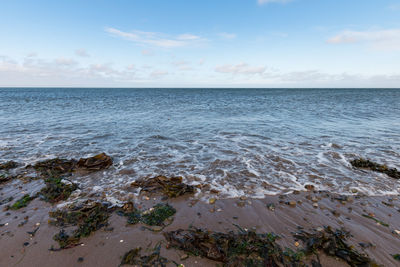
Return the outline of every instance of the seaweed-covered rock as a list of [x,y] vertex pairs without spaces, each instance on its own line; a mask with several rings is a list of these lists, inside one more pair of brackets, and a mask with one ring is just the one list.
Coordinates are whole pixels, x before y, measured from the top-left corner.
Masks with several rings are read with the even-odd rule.
[[380,164],[361,158],[357,159],[355,159],[351,161],[350,162],[353,167],[357,168],[368,169],[377,172],[384,173],[390,177],[397,179],[400,179],[400,171],[399,171],[395,168],[389,168],[385,165]]
[[0,170],[8,170],[13,169],[17,167],[18,167],[18,163],[17,163],[13,161],[7,161],[9,162],[1,163],[0,166]]
[[183,250],[188,253],[224,263],[224,266],[305,266],[301,261],[301,255],[292,251],[283,251],[281,247],[276,243],[278,237],[272,233],[262,234],[258,234],[253,231],[245,231],[241,230],[237,233],[233,232],[226,233],[212,232],[196,228],[192,228],[187,230],[180,230],[163,233],[169,244],[169,246]]
[[141,187],[141,192],[143,191],[151,193],[155,193],[160,192],[171,198],[177,197],[186,194],[190,194],[195,192],[194,186],[189,185],[182,183],[182,177],[174,177],[168,178],[164,176],[159,176],[145,180],[136,181],[131,184],[132,187]]
[[107,225],[111,210],[105,205],[98,203],[91,203],[81,207],[72,206],[69,210],[58,210],[53,212],[49,212],[49,216],[55,220],[49,220],[49,224],[61,227],[72,226],[76,226],[78,227],[69,234],[62,230],[52,238],[59,243],[61,249],[72,247],[78,245],[81,238],[89,236],[93,232]]
[[351,266],[379,266],[369,258],[369,257],[358,252],[351,246],[346,243],[346,240],[351,236],[350,233],[344,230],[334,230],[330,227],[326,227],[321,231],[312,232],[300,231],[294,234],[294,237],[299,239],[303,241],[306,247],[305,248],[306,253],[310,254],[315,253],[319,251],[323,251],[327,255],[336,257],[340,258],[346,262]]
[[46,186],[39,192],[39,195],[44,201],[49,202],[53,204],[63,200],[69,199],[68,198],[72,192],[78,188],[78,186],[72,182],[68,183],[63,182],[63,179],[59,177],[53,177],[45,180],[45,182]]
[[95,156],[87,158],[81,158],[77,163],[77,168],[80,169],[88,171],[98,171],[104,169],[106,169],[111,166],[113,162],[110,156],[109,156],[104,153],[102,153]]
[[97,171],[108,168],[112,165],[112,161],[111,157],[105,154],[104,152],[93,157],[86,158],[82,158],[78,161],[74,159],[63,159],[59,158],[51,159],[39,162],[32,166],[27,167],[32,167],[43,176],[48,177],[58,177],[68,173],[71,173],[77,170],[82,170],[91,172],[93,171]]
[[76,164],[76,160],[72,159],[70,160],[66,159],[54,158],[56,159],[51,159],[39,162],[34,165],[33,166],[34,169],[42,175],[46,177],[57,177],[64,174],[73,172]]
[[122,259],[121,264],[122,265],[131,265],[147,267],[162,267],[167,266],[168,260],[165,258],[160,256],[160,252],[161,244],[156,245],[156,246],[151,254],[143,256],[140,254],[141,250],[141,248],[139,247],[131,250],[126,253],[125,254]]

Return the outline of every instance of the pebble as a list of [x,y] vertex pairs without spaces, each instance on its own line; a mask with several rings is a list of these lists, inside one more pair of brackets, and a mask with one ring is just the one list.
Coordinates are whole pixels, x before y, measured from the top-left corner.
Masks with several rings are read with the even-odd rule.
[[312,197],[311,201],[312,200],[314,202],[318,202],[318,198],[316,197]]
[[295,242],[296,243],[294,244],[297,248],[299,246],[299,242]]
[[316,208],[318,208],[318,204],[317,203],[313,203],[313,207]]
[[79,262],[83,262],[84,260],[84,258],[83,257],[79,257],[77,261]]
[[291,207],[295,207],[296,206],[296,202],[294,201],[290,201],[289,204]]
[[120,243],[123,243],[124,241],[125,240],[120,240]]
[[314,185],[308,184],[306,186],[305,184],[305,189],[307,189],[309,191],[313,191],[315,189]]
[[216,199],[214,198],[210,198],[209,200],[209,204],[214,204],[216,201]]
[[241,195],[240,200],[247,200],[247,197],[246,196],[242,196]]
[[186,254],[184,254],[179,258],[182,260],[184,260],[188,258],[190,256]]
[[163,227],[161,226],[153,226],[152,229],[152,231],[157,232],[159,232],[163,230]]

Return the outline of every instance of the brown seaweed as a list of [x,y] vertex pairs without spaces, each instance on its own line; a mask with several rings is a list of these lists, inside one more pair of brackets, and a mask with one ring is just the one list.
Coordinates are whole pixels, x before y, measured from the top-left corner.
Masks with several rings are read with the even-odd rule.
[[63,200],[69,199],[68,198],[72,192],[78,188],[77,184],[72,183],[68,184],[62,182],[62,178],[56,178],[52,177],[45,180],[45,182],[46,186],[38,193],[44,201],[49,202],[53,204]]
[[366,159],[360,158],[359,159],[355,159],[351,161],[350,162],[353,167],[357,168],[368,169],[377,172],[384,173],[390,177],[397,179],[400,179],[400,171],[399,171],[395,168],[389,168],[388,166],[376,163]]
[[132,187],[140,187],[142,192],[156,193],[160,192],[171,198],[174,198],[186,194],[190,194],[195,192],[195,186],[188,185],[182,182],[182,177],[174,177],[168,178],[164,176],[156,176],[158,177],[151,178],[146,180],[136,181],[131,184]]

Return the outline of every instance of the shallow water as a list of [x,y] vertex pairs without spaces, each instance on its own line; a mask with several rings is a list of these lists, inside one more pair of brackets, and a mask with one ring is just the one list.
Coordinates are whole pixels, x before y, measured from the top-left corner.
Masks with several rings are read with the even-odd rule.
[[304,188],[305,184],[314,184],[319,189],[348,194],[353,188],[370,195],[400,194],[400,182],[381,174],[352,169],[348,161],[360,155],[400,169],[400,90],[390,89],[204,89],[128,89],[0,88],[0,161],[12,159],[26,164],[47,158],[57,157],[76,158],[93,155],[104,151],[113,157],[115,166],[104,173],[75,178],[80,184],[82,192],[104,193],[109,200],[118,201],[126,193],[129,183],[139,178],[162,174],[183,176],[190,184],[207,183],[222,191],[222,196],[231,197],[246,194],[256,197]]

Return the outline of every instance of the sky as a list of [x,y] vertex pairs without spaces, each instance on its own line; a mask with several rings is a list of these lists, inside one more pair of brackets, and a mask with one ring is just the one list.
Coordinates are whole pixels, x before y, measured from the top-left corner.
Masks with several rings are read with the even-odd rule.
[[323,87],[400,87],[400,0],[111,0],[52,0],[0,0],[0,86],[93,87]]

